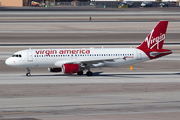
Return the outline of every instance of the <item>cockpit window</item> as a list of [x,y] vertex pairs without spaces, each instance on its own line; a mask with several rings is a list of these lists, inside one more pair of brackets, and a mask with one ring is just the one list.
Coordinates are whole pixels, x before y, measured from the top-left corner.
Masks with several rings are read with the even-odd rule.
[[12,55],[12,57],[22,57],[22,55],[20,54],[16,54]]

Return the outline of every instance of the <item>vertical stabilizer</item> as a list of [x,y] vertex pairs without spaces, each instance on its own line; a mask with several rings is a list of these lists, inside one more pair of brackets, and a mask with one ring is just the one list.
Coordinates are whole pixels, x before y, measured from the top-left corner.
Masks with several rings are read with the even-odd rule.
[[150,33],[142,43],[141,45],[136,48],[139,49],[145,53],[150,59],[154,59],[167,55],[172,53],[172,51],[171,50],[163,49],[161,48],[163,48],[163,44],[165,39],[167,27],[168,25],[168,21],[160,21],[156,26]]
[[168,25],[168,21],[160,21],[156,26],[150,33],[139,47],[136,48],[143,50],[144,49],[162,49],[166,34],[167,27]]

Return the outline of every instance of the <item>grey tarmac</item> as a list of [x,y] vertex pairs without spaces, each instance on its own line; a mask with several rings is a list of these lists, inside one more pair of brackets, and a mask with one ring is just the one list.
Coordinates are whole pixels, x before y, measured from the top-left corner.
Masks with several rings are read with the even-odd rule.
[[48,75],[47,74],[41,75],[36,75],[29,77],[23,76],[19,74],[14,74],[0,75],[1,79],[0,90],[0,97],[1,95],[0,104],[0,112],[1,118],[23,118],[23,116],[27,118],[45,119],[65,119],[80,118],[87,117],[89,120],[92,116],[96,119],[108,119],[110,118],[105,116],[113,116],[112,119],[115,120],[119,117],[123,115],[125,120],[127,118],[132,119],[132,115],[137,117],[133,118],[134,120],[139,119],[136,115],[148,116],[151,114],[158,114],[154,118],[159,119],[163,118],[161,115],[165,114],[174,115],[164,119],[168,120],[172,119],[174,120],[178,120],[179,118],[177,113],[180,112],[180,99],[179,94],[180,84],[179,73],[175,72],[149,72],[145,73],[141,72],[125,72],[123,73],[108,73],[96,76],[90,77],[84,76],[78,77],[80,76]]

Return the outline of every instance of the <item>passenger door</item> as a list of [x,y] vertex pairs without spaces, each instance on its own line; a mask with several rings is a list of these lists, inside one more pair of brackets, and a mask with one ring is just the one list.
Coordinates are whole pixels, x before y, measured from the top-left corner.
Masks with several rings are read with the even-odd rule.
[[137,60],[141,60],[142,58],[142,56],[141,51],[136,50],[137,56]]

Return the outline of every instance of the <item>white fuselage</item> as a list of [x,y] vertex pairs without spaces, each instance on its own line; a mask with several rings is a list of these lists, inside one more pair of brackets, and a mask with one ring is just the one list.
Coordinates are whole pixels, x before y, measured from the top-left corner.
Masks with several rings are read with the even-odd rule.
[[[61,68],[63,64],[68,63],[77,63],[75,64],[81,63],[85,61],[87,61],[87,63],[91,63],[91,61],[93,61],[91,65],[91,67],[110,67],[121,66],[131,64],[133,64],[145,61],[150,60],[148,56],[142,51],[138,49],[134,48],[94,48],[86,49],[82,48],[80,49],[29,49],[16,52],[14,57],[11,57],[6,60],[6,64],[7,64],[14,67],[23,68],[33,68],[35,67],[40,68],[44,67],[53,68]],[[19,57],[15,56],[17,55],[22,55]]]

